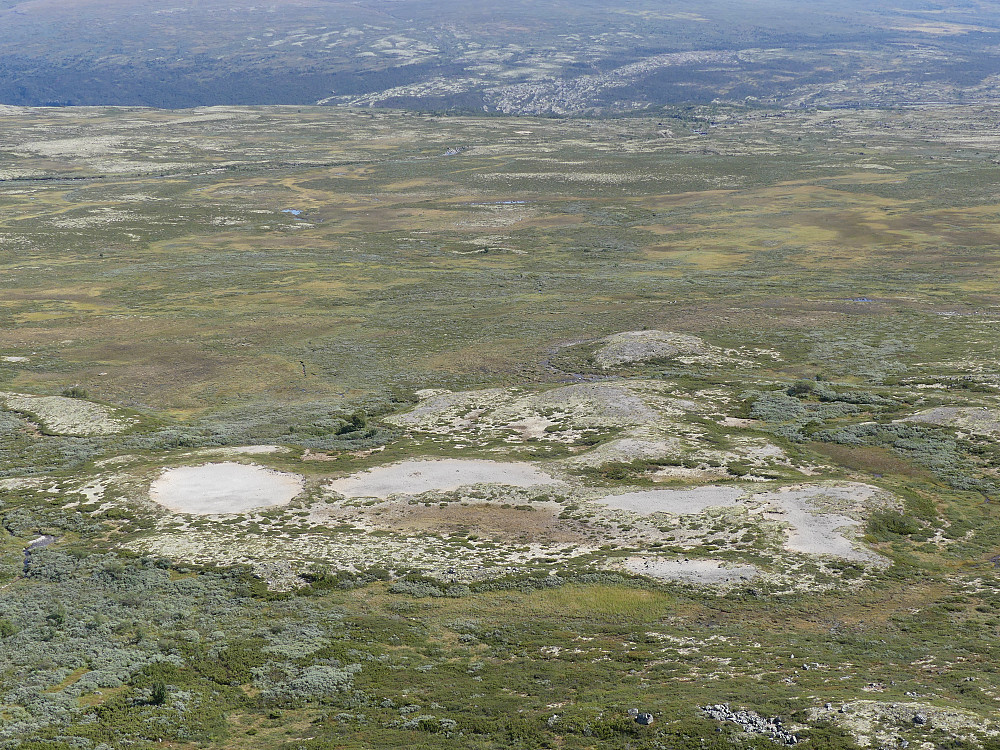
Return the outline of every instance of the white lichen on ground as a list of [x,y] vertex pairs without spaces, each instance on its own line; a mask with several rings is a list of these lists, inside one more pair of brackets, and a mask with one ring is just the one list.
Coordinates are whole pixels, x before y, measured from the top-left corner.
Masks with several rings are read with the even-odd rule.
[[723,350],[707,343],[696,336],[659,330],[643,330],[618,333],[601,339],[602,346],[594,352],[594,361],[605,370],[620,365],[639,363],[654,360],[688,357],[698,359],[723,359]]
[[25,414],[47,432],[60,435],[85,437],[120,433],[128,429],[136,423],[134,419],[126,416],[114,408],[83,399],[60,396],[41,396],[8,392],[1,392],[0,399],[7,409]]
[[856,530],[871,511],[881,507],[898,507],[899,501],[876,487],[855,483],[837,485],[819,484],[798,485],[769,491],[756,491],[743,487],[728,485],[673,489],[642,490],[606,496],[596,499],[598,504],[639,516],[662,514],[682,516],[699,514],[709,509],[741,506],[750,514],[777,521],[789,527],[784,547],[790,551],[877,564],[886,564],[882,558],[859,544],[856,539]]
[[757,566],[746,564],[737,564],[705,559],[691,559],[669,560],[646,556],[632,556],[611,567],[620,567],[628,572],[660,580],[676,581],[698,585],[725,586],[746,582],[760,577],[762,572]]
[[[679,397],[668,382],[649,379],[634,379],[575,384],[540,390],[515,388],[468,391],[426,390],[416,392],[420,402],[410,411],[386,417],[385,422],[417,434],[481,445],[492,443],[516,448],[527,442],[570,446],[571,456],[564,460],[567,467],[598,467],[609,463],[645,460],[681,464],[697,470],[692,478],[725,475],[717,468],[731,462],[743,462],[764,473],[776,467],[798,470],[779,447],[763,438],[733,434],[728,451],[704,440],[707,428],[699,421],[706,417],[720,423],[729,404],[729,396],[720,390],[707,390]],[[667,479],[677,472],[664,471],[662,478]],[[600,444],[590,448],[596,436]]]
[[971,433],[988,435],[1000,432],[1000,410],[983,407],[958,407],[942,406],[925,410],[899,421],[957,427]]
[[[961,708],[947,708],[924,702],[885,702],[869,700],[859,700],[846,703],[810,709],[809,716],[812,721],[829,721],[849,731],[861,747],[890,747],[899,746],[899,729],[912,728],[915,724],[927,730],[941,732],[972,743],[978,735],[998,735],[998,723]],[[931,743],[922,743],[922,747],[933,748],[938,746]]]

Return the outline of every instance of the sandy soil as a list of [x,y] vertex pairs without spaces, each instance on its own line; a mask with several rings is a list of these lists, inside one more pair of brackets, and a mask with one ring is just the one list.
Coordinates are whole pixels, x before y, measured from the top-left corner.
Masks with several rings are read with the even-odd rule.
[[667,513],[675,515],[697,514],[709,508],[731,506],[736,504],[739,498],[746,494],[746,490],[741,487],[711,485],[689,489],[664,489],[639,491],[605,497],[598,500],[600,504],[617,509],[630,511],[642,515],[648,515],[654,513]]
[[303,490],[303,479],[297,475],[278,472],[258,466],[229,462],[166,469],[150,488],[150,498],[155,502],[173,511],[190,514],[209,515],[240,513],[257,508],[287,504]]
[[483,484],[497,484],[522,487],[557,483],[556,479],[527,463],[519,462],[508,463],[483,460],[442,459],[438,460],[417,460],[377,467],[368,471],[331,481],[327,486],[336,493],[349,497],[372,497],[384,499],[397,494],[414,495],[430,491],[451,491],[464,486]]
[[672,580],[704,585],[724,585],[737,583],[758,577],[762,572],[754,565],[727,565],[713,560],[666,560],[642,557],[632,557],[625,559],[623,567],[630,572],[662,580]]
[[745,487],[711,485],[687,489],[644,490],[600,498],[596,502],[607,507],[631,512],[642,516],[658,513],[681,515],[697,514],[709,508],[743,505],[749,509],[768,509],[774,515],[773,519],[790,525],[784,548],[792,551],[815,555],[824,555],[875,563],[885,563],[882,558],[854,541],[853,537],[863,518],[876,508],[893,505],[895,500],[875,487],[857,483],[836,485],[810,484],[792,486],[773,491],[752,491]]
[[784,519],[791,527],[785,546],[789,550],[817,555],[829,555],[846,559],[872,562],[881,561],[881,557],[857,544],[850,538],[862,522],[857,519],[838,512],[823,512],[838,510],[870,512],[876,506],[881,504],[877,488],[861,484],[840,485],[805,485],[757,495],[753,500],[767,502],[780,508]]

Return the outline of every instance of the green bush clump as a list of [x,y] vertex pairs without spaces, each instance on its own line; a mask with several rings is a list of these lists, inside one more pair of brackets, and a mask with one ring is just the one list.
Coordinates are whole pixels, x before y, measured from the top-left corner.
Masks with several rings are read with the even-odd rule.
[[921,525],[914,518],[894,510],[884,509],[873,512],[866,525],[866,539],[875,542],[883,542],[917,533],[921,530]]
[[916,425],[901,423],[882,424],[878,423],[863,423],[832,430],[817,431],[812,437],[822,441],[855,446],[877,446],[889,448],[928,469],[955,489],[980,491],[986,493],[997,491],[997,484],[991,479],[979,476],[975,466],[961,451],[956,440],[942,432]]
[[786,394],[790,396],[797,396],[811,394],[816,388],[816,384],[814,381],[802,379],[796,382],[785,391]]
[[418,598],[427,597],[442,597],[446,595],[444,590],[438,584],[422,581],[413,581],[405,580],[396,582],[390,585],[388,589],[391,593],[404,594]]
[[750,418],[770,422],[787,422],[796,421],[805,416],[807,409],[799,399],[782,392],[771,392],[757,395],[752,402],[749,414]]

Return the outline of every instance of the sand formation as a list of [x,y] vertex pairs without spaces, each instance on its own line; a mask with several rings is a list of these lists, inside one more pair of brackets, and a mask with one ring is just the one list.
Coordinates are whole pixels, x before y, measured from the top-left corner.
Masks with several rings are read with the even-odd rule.
[[223,462],[167,469],[150,486],[150,496],[153,501],[175,512],[202,515],[217,515],[243,513],[249,510],[286,504],[302,491],[304,482],[298,475],[274,471],[260,466],[230,462]]

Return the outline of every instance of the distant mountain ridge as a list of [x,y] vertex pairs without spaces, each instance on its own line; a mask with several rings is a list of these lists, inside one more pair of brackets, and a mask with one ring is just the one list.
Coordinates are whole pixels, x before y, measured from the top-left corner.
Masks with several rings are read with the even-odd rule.
[[942,8],[932,3],[893,4],[724,0],[709,3],[633,1],[616,3],[512,0],[501,4],[472,0],[176,0],[168,4],[142,0],[0,0],[0,103],[20,105],[130,105],[180,107],[226,104],[316,104],[397,107],[425,110],[548,115],[613,114],[678,104],[747,103],[769,106],[891,106],[931,102],[995,101],[1000,95],[997,54],[1000,49],[1000,2],[967,2]]

